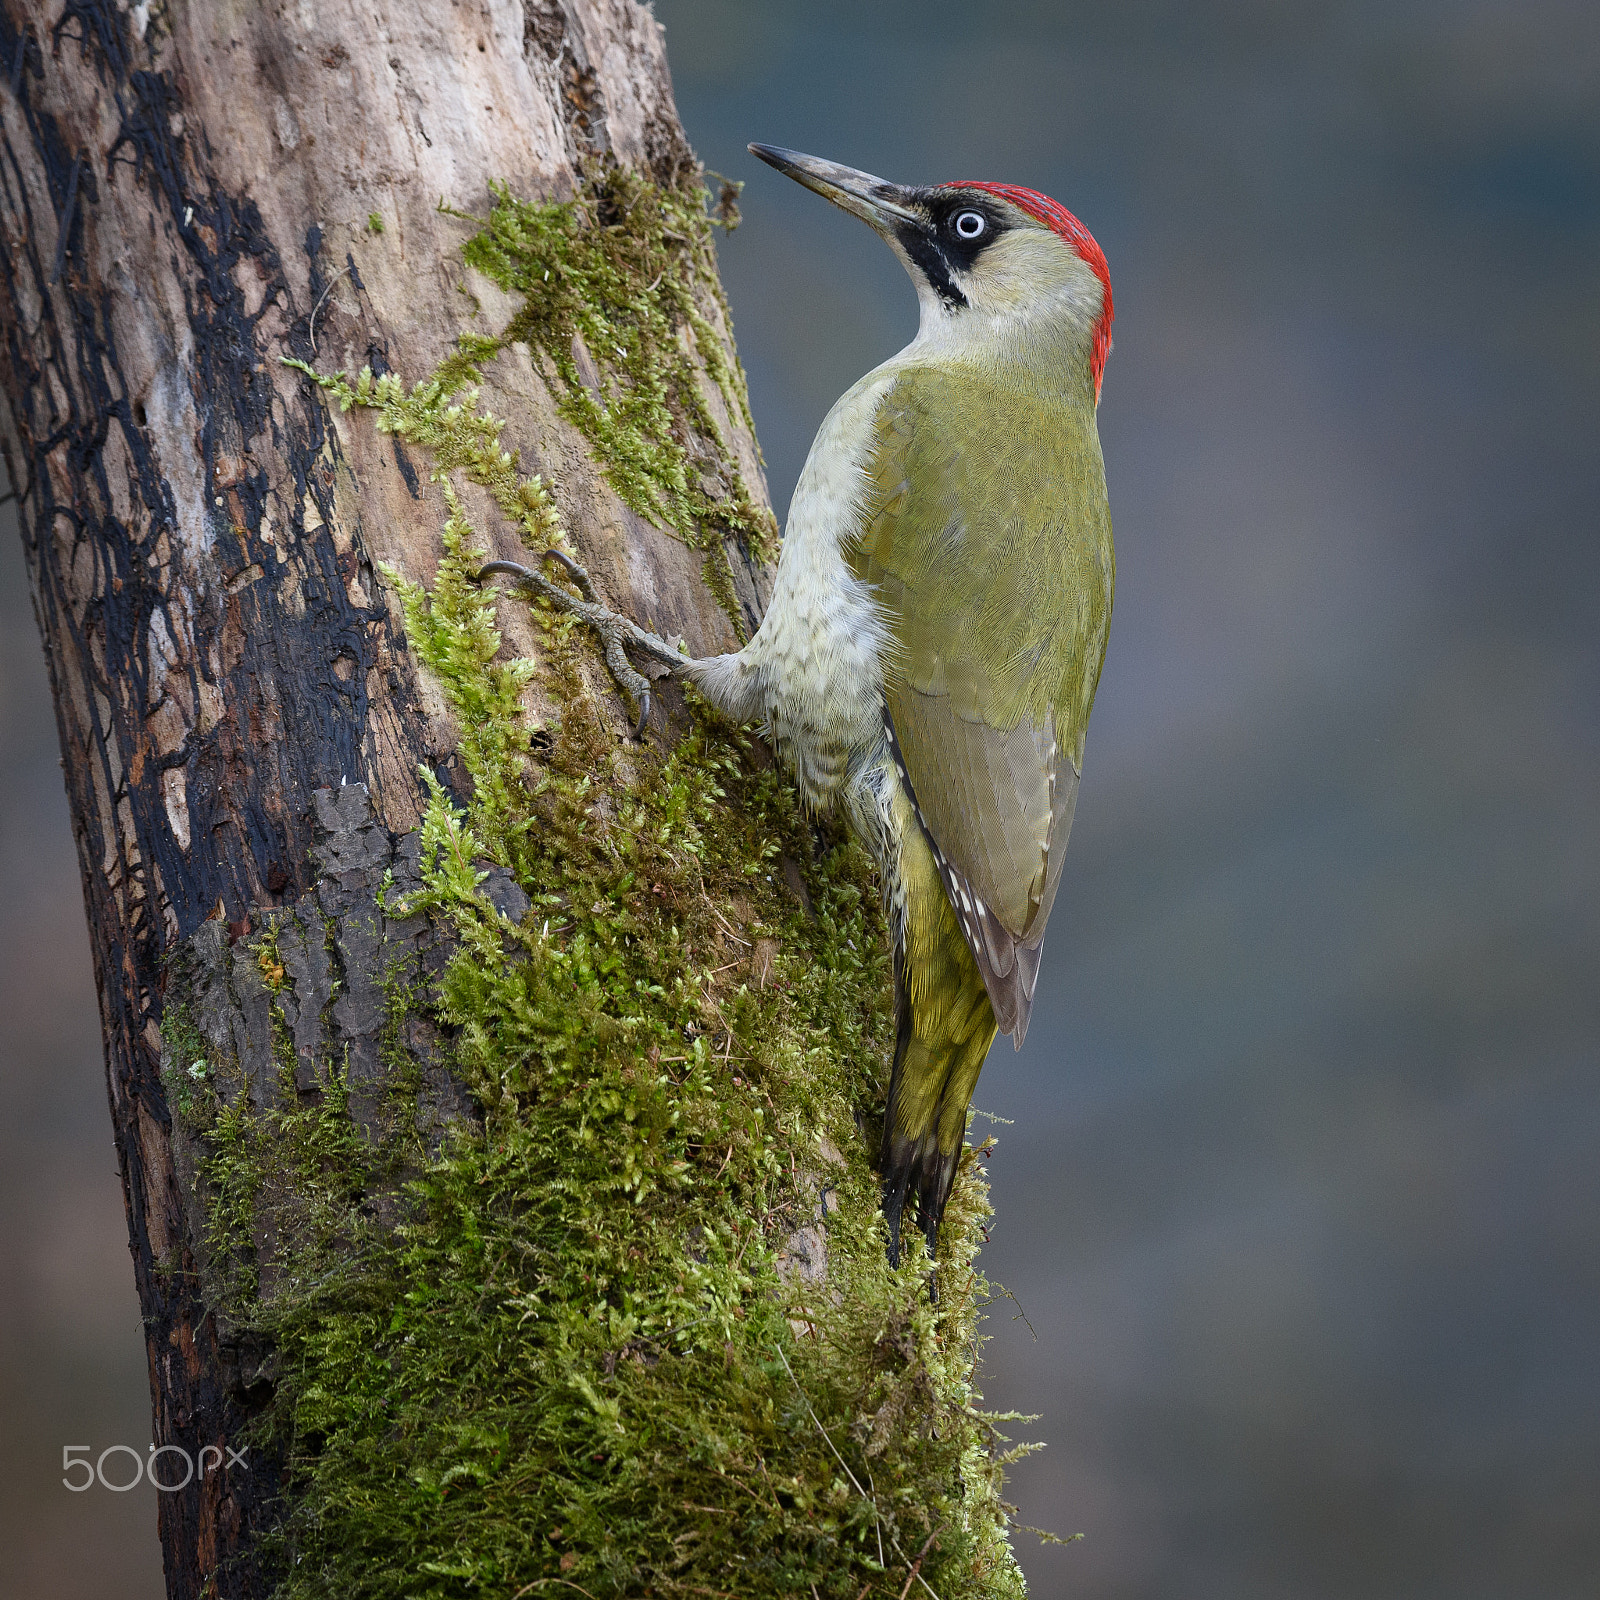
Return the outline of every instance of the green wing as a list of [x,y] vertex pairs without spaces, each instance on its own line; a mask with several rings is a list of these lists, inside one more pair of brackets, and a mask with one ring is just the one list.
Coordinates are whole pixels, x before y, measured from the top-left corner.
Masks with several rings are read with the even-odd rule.
[[1042,943],[1071,823],[1085,734],[1107,639],[1115,572],[1103,469],[1092,409],[981,373],[910,368],[900,375],[880,406],[860,538],[850,557],[855,574],[874,586],[896,643],[885,690],[891,734],[951,900],[985,980],[1000,1028],[1020,1042],[1027,1025]]

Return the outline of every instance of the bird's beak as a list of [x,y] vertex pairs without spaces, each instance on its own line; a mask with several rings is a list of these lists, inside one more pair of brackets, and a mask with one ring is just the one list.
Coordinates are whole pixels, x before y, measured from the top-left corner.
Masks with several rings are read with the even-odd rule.
[[925,227],[925,219],[915,206],[914,191],[860,171],[787,149],[754,143],[747,146],[752,154],[871,226],[881,234],[892,235],[898,227],[907,223]]

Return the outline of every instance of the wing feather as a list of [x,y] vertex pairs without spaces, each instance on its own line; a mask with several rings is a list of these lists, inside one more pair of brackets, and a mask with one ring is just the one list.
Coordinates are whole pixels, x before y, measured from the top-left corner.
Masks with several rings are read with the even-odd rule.
[[1111,603],[1112,561],[1103,472],[1094,422],[1067,405],[946,372],[913,368],[901,374],[880,407],[868,505],[851,565],[877,591],[897,647],[884,694],[891,745],[934,851],[944,884],[985,981],[1000,1028],[1020,1043],[1027,1029],[1042,947],[1076,801],[1083,737],[1104,650]]

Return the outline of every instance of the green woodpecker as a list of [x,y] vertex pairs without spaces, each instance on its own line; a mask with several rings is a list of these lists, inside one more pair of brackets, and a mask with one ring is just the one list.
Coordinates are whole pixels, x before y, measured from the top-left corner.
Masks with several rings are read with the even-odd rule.
[[932,1251],[959,1157],[974,1085],[998,1029],[1023,1042],[1078,788],[1087,725],[1107,642],[1115,563],[1096,413],[1113,313],[1106,259],[1084,226],[1055,201],[1028,189],[978,181],[909,188],[785,149],[752,144],[753,154],[872,226],[906,266],[920,297],[920,328],[909,346],[854,384],[821,423],[793,497],[771,600],[757,634],[739,652],[692,661],[592,602],[570,605],[600,627],[613,657],[619,636],[683,674],[734,720],[760,720],[810,806],[839,806],[880,864],[896,982],[897,1031],[881,1155],[889,1255],[898,1260],[900,1218],[909,1193]]

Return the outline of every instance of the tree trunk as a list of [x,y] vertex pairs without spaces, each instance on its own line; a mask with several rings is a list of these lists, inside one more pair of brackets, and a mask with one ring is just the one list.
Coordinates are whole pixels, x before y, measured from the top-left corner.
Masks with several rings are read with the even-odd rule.
[[[872,1259],[870,1177],[856,1130],[887,1048],[886,971],[860,859],[795,816],[753,748],[669,694],[653,747],[630,754],[626,708],[587,640],[513,596],[501,596],[494,638],[462,581],[474,546],[525,563],[562,538],[608,601],[703,654],[737,645],[766,598],[765,490],[709,253],[680,209],[700,178],[676,118],[658,26],[633,0],[63,4],[51,15],[0,2],[3,433],[50,671],[101,998],[110,1099],[149,1353],[159,1483],[202,1468],[157,1499],[170,1595],[351,1592],[337,1541],[361,1546],[362,1592],[788,1593],[900,1592],[943,1572],[942,1594],[1008,1592],[1018,1582],[1000,1533],[992,1432],[967,1398],[979,1278],[946,1272],[940,1303]],[[711,1364],[776,1407],[767,1444],[742,1445],[626,1542],[611,1506],[625,1451],[586,1450],[606,1480],[556,1497],[574,1523],[490,1549],[494,1475],[528,1429],[512,1412],[490,1467],[458,1441],[464,1478],[411,1450],[427,1408],[468,1416],[490,1365],[434,1385],[390,1430],[399,1500],[422,1482],[439,1506],[396,1529],[361,1522],[333,1462],[361,1428],[314,1411],[339,1368],[318,1332],[379,1307],[376,1342],[431,1274],[402,1254],[449,1211],[462,1151],[511,1150],[562,1096],[507,1049],[505,985],[557,961],[574,1008],[600,992],[585,962],[610,938],[617,972],[648,947],[704,976],[669,1038],[640,978],[637,1014],[595,998],[582,1040],[533,1052],[545,1065],[594,1048],[573,1095],[655,1073],[634,1128],[663,1117],[630,1200],[661,1226],[619,1255],[671,1261],[670,1317],[614,1283],[561,1358],[597,1425],[642,1440],[649,1394]],[[579,310],[563,322],[503,231],[519,219],[568,229],[555,272]],[[508,428],[471,436],[443,405],[405,407],[410,384],[446,372],[470,422],[477,371]],[[697,1072],[745,1107],[724,1151],[682,1110]],[[615,352],[599,348],[581,300],[605,275],[622,270]],[[702,810],[652,856],[642,840],[675,783]],[[983,1198],[970,1173],[951,1228],[954,1266],[964,1271]],[[730,1268],[698,1206],[719,1187],[743,1241]],[[702,1559],[743,1494],[765,1504],[761,1526]],[[304,1142],[343,1117],[363,1152],[339,1184],[336,1145]],[[604,880],[553,855],[554,839],[631,867]],[[484,1280],[527,1302],[548,1279],[500,1264]],[[815,1053],[781,1080],[773,1056],[787,1027]],[[612,1226],[612,1199],[594,1198],[574,1253]],[[655,283],[625,278],[648,214]],[[444,1549],[416,1542],[468,1502],[475,1508]],[[845,1302],[876,1297],[870,1318],[821,1338]],[[546,1153],[524,1190],[531,1208],[559,1176]],[[659,405],[626,434],[627,404],[655,383]],[[338,412],[307,375],[351,374]],[[388,1354],[398,1394],[417,1334]],[[803,1340],[854,1352],[834,1372]],[[784,1314],[752,1345],[762,1296]],[[859,1222],[860,1283],[840,1265]],[[447,473],[457,517],[448,529],[435,473]],[[612,1124],[586,1104],[571,1137]],[[845,1221],[821,1228],[831,1192],[845,1196]],[[768,829],[740,835],[739,796]],[[831,1244],[831,1290],[808,1312]]]

